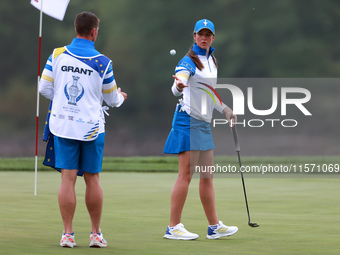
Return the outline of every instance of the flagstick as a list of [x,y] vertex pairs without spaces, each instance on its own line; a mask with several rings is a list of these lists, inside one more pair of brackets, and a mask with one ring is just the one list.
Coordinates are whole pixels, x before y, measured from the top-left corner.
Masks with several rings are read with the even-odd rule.
[[38,154],[38,135],[39,115],[39,84],[40,80],[41,62],[41,49],[42,29],[42,16],[43,4],[43,0],[41,0],[40,20],[39,25],[39,49],[38,68],[37,87],[37,97],[36,116],[36,139],[35,158],[35,177],[34,196],[38,195],[37,194],[37,174]]

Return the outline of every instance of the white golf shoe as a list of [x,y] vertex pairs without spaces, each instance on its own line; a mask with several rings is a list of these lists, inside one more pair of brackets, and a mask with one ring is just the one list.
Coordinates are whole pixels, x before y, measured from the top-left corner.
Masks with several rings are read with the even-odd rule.
[[198,238],[200,236],[196,234],[190,232],[185,229],[183,224],[181,223],[180,223],[175,226],[170,228],[168,225],[166,232],[166,233],[164,236],[164,238],[170,239],[181,240],[193,240]]
[[208,233],[206,238],[209,239],[217,239],[221,237],[228,236],[235,234],[238,230],[239,229],[235,226],[228,226],[224,225],[222,221],[219,221],[219,224],[213,228],[209,226],[207,231]]
[[104,238],[102,233],[91,233],[90,238],[90,245],[88,246],[92,247],[103,248],[107,247],[107,242]]
[[74,234],[64,234],[63,232],[60,242],[60,246],[65,247],[72,248],[76,246]]

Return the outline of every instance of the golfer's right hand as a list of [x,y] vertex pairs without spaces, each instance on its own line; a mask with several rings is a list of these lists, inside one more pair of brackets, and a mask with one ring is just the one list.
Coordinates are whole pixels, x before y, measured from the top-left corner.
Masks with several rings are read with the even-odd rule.
[[123,95],[124,99],[124,102],[127,98],[127,94],[124,92],[122,92],[120,86],[118,89],[118,93],[122,95]]
[[175,75],[171,76],[175,79],[177,90],[180,92],[182,92],[184,87],[189,87],[189,85],[185,85],[181,79],[180,79]]

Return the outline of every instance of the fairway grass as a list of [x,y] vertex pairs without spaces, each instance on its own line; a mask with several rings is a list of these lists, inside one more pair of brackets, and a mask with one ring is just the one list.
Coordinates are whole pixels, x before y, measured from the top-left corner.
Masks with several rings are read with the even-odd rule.
[[105,238],[108,242],[108,249],[89,249],[90,220],[84,202],[85,187],[83,178],[79,177],[76,188],[78,202],[74,221],[74,227],[77,247],[70,249],[60,247],[59,242],[63,229],[57,201],[57,195],[60,182],[60,174],[56,172],[40,172],[38,176],[38,189],[37,196],[33,196],[34,186],[34,172],[16,172],[1,171],[0,176],[0,230],[0,254],[150,254],[325,254],[340,254],[339,242],[340,234],[340,178],[253,178],[245,179],[252,222],[260,224],[259,228],[250,228],[247,224],[247,217],[242,187],[240,178],[218,178],[214,179],[218,216],[227,225],[235,225],[239,227],[239,232],[230,237],[217,240],[206,240],[207,222],[198,195],[198,179],[193,178],[183,213],[182,221],[188,230],[200,235],[199,239],[194,241],[180,241],[163,239],[169,219],[170,195],[177,173],[102,172],[101,181],[104,193],[104,207],[101,227]]

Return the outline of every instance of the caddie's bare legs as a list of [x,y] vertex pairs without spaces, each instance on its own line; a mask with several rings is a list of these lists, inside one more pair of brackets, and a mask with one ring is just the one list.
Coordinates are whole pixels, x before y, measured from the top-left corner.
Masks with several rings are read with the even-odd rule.
[[88,173],[84,172],[84,177],[86,184],[86,189],[85,200],[88,211],[91,219],[92,225],[91,233],[100,233],[100,224],[102,212],[103,202],[103,193],[99,180],[99,173],[95,174]]
[[77,177],[77,171],[79,170],[70,170],[62,169],[61,171],[61,175],[62,179],[60,187],[58,194],[58,198],[59,206],[64,226],[64,233],[74,233],[72,223],[75,211],[76,206],[76,202],[75,185]]

